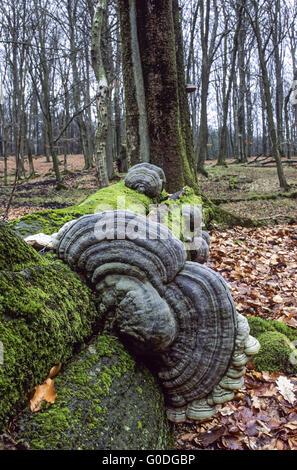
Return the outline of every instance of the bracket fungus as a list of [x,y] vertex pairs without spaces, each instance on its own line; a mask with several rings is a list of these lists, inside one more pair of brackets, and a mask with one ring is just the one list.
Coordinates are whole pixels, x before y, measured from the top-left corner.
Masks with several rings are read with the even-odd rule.
[[147,163],[141,163],[131,167],[126,176],[125,181],[125,185],[131,189],[137,190],[138,192],[143,193],[152,198],[159,196],[161,193],[165,183],[166,183],[166,178],[163,170],[155,165]]
[[[93,288],[98,294],[98,308],[110,326],[137,357],[142,358],[157,376],[165,394],[168,420],[182,422],[187,419],[201,420],[211,417],[215,411],[215,406],[233,398],[235,390],[242,386],[246,363],[259,349],[259,343],[249,335],[249,327],[246,318],[237,313],[227,285],[221,276],[209,268],[196,262],[188,261],[184,244],[165,226],[141,215],[125,210],[118,210],[86,215],[66,225],[55,235],[54,243],[58,256],[75,270],[84,274]],[[152,188],[155,183],[153,194],[159,191],[164,181],[161,171],[153,172],[144,164],[130,170],[126,178],[134,189]],[[141,173],[145,178],[145,184],[137,183],[137,178]],[[203,238],[208,249],[209,237],[205,232]]]

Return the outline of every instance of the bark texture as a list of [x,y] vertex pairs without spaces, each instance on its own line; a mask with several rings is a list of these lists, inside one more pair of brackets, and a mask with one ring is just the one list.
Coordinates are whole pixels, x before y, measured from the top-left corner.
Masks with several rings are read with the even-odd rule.
[[[167,184],[166,188],[170,193],[182,188],[186,184],[194,186],[196,181],[193,169],[193,153],[190,132],[190,126],[185,87],[184,71],[181,62],[183,58],[180,28],[176,15],[178,11],[176,2],[162,0],[158,1],[136,1],[136,15],[133,9],[135,5],[134,1],[118,0],[122,35],[124,80],[127,114],[127,134],[128,152],[132,164],[144,161],[147,157],[147,153],[142,152],[140,128],[144,128],[142,122],[147,122],[148,131],[150,162],[162,168],[166,175]],[[145,107],[143,101],[143,87],[145,98]],[[134,31],[136,19],[137,35]],[[142,77],[137,73],[142,69]],[[146,110],[146,121],[143,111]]]
[[106,8],[106,0],[99,0],[96,6],[92,28],[92,62],[97,82],[97,97],[96,101],[97,109],[97,125],[95,134],[94,153],[94,157],[97,181],[100,188],[109,185],[106,160],[106,141],[108,125],[108,112],[107,107],[109,88],[103,64],[101,50],[101,38],[104,15]]

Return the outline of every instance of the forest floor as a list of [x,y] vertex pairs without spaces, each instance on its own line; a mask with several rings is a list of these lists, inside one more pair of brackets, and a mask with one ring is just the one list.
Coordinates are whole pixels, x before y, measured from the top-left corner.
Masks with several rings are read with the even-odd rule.
[[[238,312],[242,314],[281,321],[292,327],[297,329],[297,224],[254,228],[253,229],[239,228],[212,230],[209,260],[207,264],[222,275],[229,284]],[[231,402],[217,407],[217,412],[213,418],[204,423],[195,423],[191,421],[175,426],[175,441],[177,449],[234,450],[297,450],[297,377],[276,373],[271,374],[266,371],[256,372],[252,363],[249,363],[244,385]],[[295,356],[297,360],[297,352],[295,348]]]
[[[247,216],[261,223],[261,227],[250,229],[237,227],[225,228],[214,227],[212,231],[210,257],[208,265],[222,274],[229,284],[238,312],[244,314],[279,320],[297,329],[297,199],[297,168],[285,167],[285,173],[290,186],[290,193],[284,195],[280,192],[275,168],[257,168],[231,164],[227,167],[217,167],[208,161],[207,166],[209,178],[199,177],[199,184],[205,194],[219,203],[221,207],[237,214]],[[245,377],[245,383],[232,402],[219,406],[216,415],[209,421],[196,424],[191,421],[174,426],[176,449],[188,450],[192,449],[223,450],[260,449],[297,450],[297,377],[254,371],[253,364],[249,364],[249,369]],[[44,156],[34,160],[35,171],[40,175],[33,179],[21,181],[14,194],[8,216],[9,220],[42,209],[67,207],[80,202],[96,190],[95,170],[83,170],[84,161],[81,155],[70,155],[68,159],[69,173],[63,176],[66,190],[56,191],[50,163],[46,163]],[[3,187],[3,162],[0,161],[0,214],[4,213],[13,182],[14,161],[11,157],[9,161],[9,186]],[[285,382],[279,381],[282,376]]]
[[[82,155],[68,155],[68,173],[63,172],[63,158],[60,156],[61,167],[60,168],[66,190],[57,191],[55,188],[55,180],[51,162],[46,162],[46,158],[42,156],[34,159],[34,167],[36,174],[35,178],[26,179],[22,179],[18,184],[12,200],[7,220],[11,220],[36,211],[46,209],[54,209],[65,208],[76,204],[82,201],[97,190],[95,174],[95,169],[88,170],[84,170],[84,160]],[[12,156],[8,161],[8,185],[3,187],[3,162],[0,160],[0,214],[4,213],[7,201],[12,189],[14,179],[15,165],[15,161]],[[28,172],[28,165],[25,161],[25,168]]]
[[203,192],[227,211],[250,218],[265,225],[270,225],[297,221],[297,166],[284,166],[284,172],[290,187],[290,191],[284,194],[280,191],[276,168],[271,168],[247,166],[235,164],[230,164],[226,167],[218,167],[212,162],[207,162],[206,168],[209,175],[207,179],[203,176],[199,176],[199,184]]

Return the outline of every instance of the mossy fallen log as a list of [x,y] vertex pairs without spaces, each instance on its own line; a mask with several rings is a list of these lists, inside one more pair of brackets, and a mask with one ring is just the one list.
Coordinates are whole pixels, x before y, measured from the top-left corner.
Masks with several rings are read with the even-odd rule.
[[31,450],[54,450],[58,449],[69,450],[79,449],[100,450],[125,450],[170,449],[173,443],[169,423],[163,419],[163,397],[157,384],[147,369],[137,365],[115,336],[104,334],[95,338],[72,360],[67,364],[63,372],[55,378],[56,400],[54,404],[44,404],[39,412],[33,413],[29,410],[24,411],[16,425],[16,440],[21,439],[26,442]]
[[4,426],[8,419],[28,398],[35,385],[44,380],[52,364],[69,359],[73,353],[75,345],[79,344],[92,333],[92,326],[97,321],[98,316],[93,295],[88,288],[70,268],[52,257],[41,257],[33,249],[17,236],[4,224],[0,224],[1,254],[0,289],[0,338],[3,355],[3,362],[0,366],[0,429]]
[[149,205],[157,201],[126,187],[123,180],[118,183],[99,190],[80,203],[76,205],[63,209],[56,209],[40,210],[22,217],[14,220],[9,223],[10,227],[14,229],[19,236],[24,237],[41,232],[49,235],[59,230],[65,223],[78,218],[86,214],[97,212],[108,209],[115,210],[118,205],[123,205],[128,207],[121,207],[126,208],[131,207],[136,212],[138,211],[137,206],[141,206],[148,211]]
[[256,226],[256,222],[248,218],[238,216],[224,210],[215,204],[209,199],[203,195],[197,195],[192,188],[186,187],[181,196],[173,201],[169,196],[164,189],[158,198],[151,198],[130,188],[126,187],[124,181],[115,184],[99,190],[80,203],[76,205],[62,209],[54,209],[40,210],[9,222],[9,226],[14,229],[16,233],[22,237],[42,233],[50,235],[56,232],[66,223],[87,214],[98,212],[105,210],[128,209],[146,215],[150,212],[150,208],[158,203],[169,205],[175,204],[180,206],[187,205],[195,206],[201,205],[203,212],[203,221],[207,229],[212,224],[217,224],[223,226],[229,226],[238,225],[246,227],[252,227]]
[[[67,266],[52,255],[42,257],[21,239],[5,224],[0,224],[1,259],[0,282],[0,344],[1,348],[0,379],[0,431],[4,432],[10,418],[17,415],[29,400],[36,385],[43,383],[47,376],[51,367],[60,362],[64,364],[74,356],[85,342],[100,333],[102,326],[100,316],[96,307],[96,299],[83,280]],[[161,394],[151,375],[146,370],[142,379],[141,369],[131,375],[130,384],[136,387],[143,379],[143,391],[155,397],[155,405],[159,405],[158,416],[158,424],[152,424],[152,420],[156,420],[156,415],[152,413],[150,419],[151,401],[145,404],[141,395],[133,395],[132,405],[138,408],[138,421],[142,423],[144,434],[152,432],[151,441],[145,439],[143,445],[149,445],[148,441],[158,443],[158,434],[161,428],[164,429],[163,449],[170,446],[165,430],[167,425]],[[119,418],[114,411],[114,404],[110,405],[112,409],[105,411],[110,414],[110,430],[117,427]],[[133,444],[132,435],[129,443],[131,448],[140,446],[140,434],[136,433],[139,439]],[[123,380],[122,388],[128,383],[126,374],[117,378],[119,383]],[[123,365],[124,369],[134,362],[126,352],[127,365]],[[127,389],[126,406],[128,407],[130,388]],[[117,352],[122,347],[118,343]],[[112,440],[112,431],[108,436]],[[127,431],[122,427],[125,436]]]

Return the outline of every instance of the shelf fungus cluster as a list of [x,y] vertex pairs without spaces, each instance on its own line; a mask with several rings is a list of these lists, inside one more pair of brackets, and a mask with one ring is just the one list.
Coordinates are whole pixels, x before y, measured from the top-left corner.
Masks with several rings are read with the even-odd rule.
[[161,193],[165,183],[166,183],[166,178],[163,170],[155,165],[147,163],[141,163],[131,167],[126,176],[125,181],[125,185],[131,189],[136,190],[141,193],[143,193],[152,198],[159,196]]
[[[249,358],[259,351],[259,343],[249,333],[248,322],[242,315],[238,315],[227,285],[220,275],[200,263],[188,261],[185,246],[166,226],[136,213],[125,210],[118,210],[86,215],[65,225],[55,236],[53,243],[59,257],[75,270],[84,274],[99,297],[98,308],[108,324],[134,354],[145,362],[157,376],[164,392],[169,420],[182,423],[185,419],[204,420],[214,415],[216,405],[232,399],[235,391],[242,386],[245,366]],[[157,171],[153,177],[142,164],[142,172],[147,175],[149,184],[160,176],[160,185],[164,182],[163,174]],[[204,249],[208,251],[209,236],[204,232]]]

